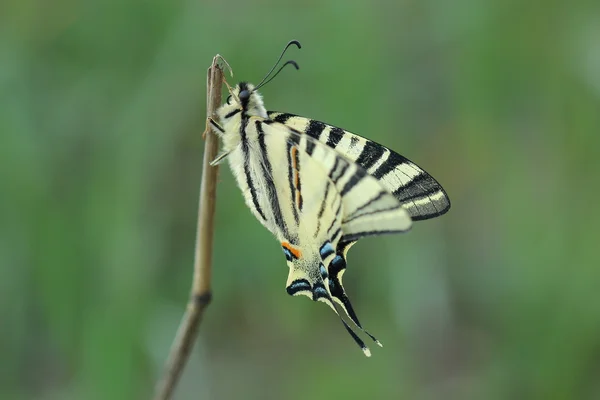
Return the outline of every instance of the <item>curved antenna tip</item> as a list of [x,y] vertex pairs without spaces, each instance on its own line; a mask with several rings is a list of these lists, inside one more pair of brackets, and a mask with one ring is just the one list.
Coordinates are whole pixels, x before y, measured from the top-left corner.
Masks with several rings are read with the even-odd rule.
[[281,60],[283,56],[287,50],[292,44],[298,46],[296,47],[301,48],[300,44],[297,40],[293,40],[288,42],[276,62],[270,70],[260,82],[256,86],[254,90],[256,90],[264,85],[274,78],[287,64],[293,64],[298,71],[299,67],[296,62],[291,60],[287,62],[272,76],[271,75]]
[[299,41],[295,40],[291,40],[287,45],[286,47],[291,45],[294,44],[300,49],[302,48],[302,47]]

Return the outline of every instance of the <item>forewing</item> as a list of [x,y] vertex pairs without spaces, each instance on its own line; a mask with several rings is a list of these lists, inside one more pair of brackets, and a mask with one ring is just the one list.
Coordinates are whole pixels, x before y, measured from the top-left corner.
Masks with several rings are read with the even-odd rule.
[[[410,227],[412,222],[408,212],[397,199],[382,187],[380,181],[371,176],[359,165],[346,158],[329,147],[309,136],[303,134],[288,126],[275,122],[266,121],[261,125],[266,136],[270,134],[285,138],[289,143],[314,160],[322,167],[322,176],[311,177],[311,181],[319,182],[327,178],[333,183],[341,198],[341,203],[337,204],[334,213],[341,212],[342,217],[341,226],[341,242],[356,240],[364,236],[407,231]],[[325,197],[323,193],[323,202]]]
[[413,220],[422,220],[432,218],[446,213],[450,207],[450,201],[444,189],[434,178],[414,163],[406,158],[382,145],[337,127],[318,121],[288,113],[273,112],[269,111],[268,115],[272,120],[304,133],[333,149],[348,159],[358,164],[369,174],[378,180],[385,190],[393,195],[406,209]]

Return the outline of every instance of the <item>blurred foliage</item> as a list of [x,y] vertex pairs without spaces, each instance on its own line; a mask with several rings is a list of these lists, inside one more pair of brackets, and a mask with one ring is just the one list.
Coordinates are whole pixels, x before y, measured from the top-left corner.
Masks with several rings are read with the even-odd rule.
[[600,399],[600,259],[598,252],[600,217],[595,208],[600,195],[600,2],[520,1],[515,0],[358,2],[196,1],[144,1],[4,0],[0,5],[0,325],[0,399],[140,399],[150,397],[186,303],[190,284],[204,126],[206,69],[216,52],[225,56],[235,70],[235,80],[259,81],[288,39],[300,39],[304,48],[289,53],[301,66],[299,73],[289,69],[262,90],[268,107],[326,120],[388,145],[422,165],[446,187],[454,206],[443,218],[419,223],[407,235],[365,239],[351,250],[347,287],[362,320],[386,345],[366,360],[328,308],[289,296],[283,291],[288,270],[278,245],[249,213],[226,167],[220,173],[214,272],[214,303],[209,307],[193,357],[178,389],[176,399],[330,399],[335,398],[416,399]]

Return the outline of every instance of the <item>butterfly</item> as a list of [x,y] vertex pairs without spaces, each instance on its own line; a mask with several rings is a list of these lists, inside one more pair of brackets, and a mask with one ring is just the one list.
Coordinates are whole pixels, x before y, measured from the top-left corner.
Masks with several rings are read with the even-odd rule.
[[273,234],[280,243],[289,268],[286,290],[289,295],[304,295],[328,305],[339,317],[345,328],[367,356],[371,354],[369,348],[344,319],[341,312],[359,329],[381,346],[380,342],[362,327],[342,284],[348,251],[359,239],[368,236],[409,231],[413,221],[429,219],[446,213],[450,207],[450,200],[441,185],[425,171],[403,156],[377,143],[337,127],[315,120],[288,113],[267,111],[258,89],[273,79],[289,63],[298,69],[297,63],[289,60],[276,73],[272,74],[290,45],[301,47],[299,42],[291,41],[287,45],[274,66],[257,86],[242,81],[233,88],[227,84],[230,94],[226,102],[217,111],[219,122],[209,119],[215,133],[221,138],[223,150],[212,164],[216,164],[227,159],[247,205],[256,218]]

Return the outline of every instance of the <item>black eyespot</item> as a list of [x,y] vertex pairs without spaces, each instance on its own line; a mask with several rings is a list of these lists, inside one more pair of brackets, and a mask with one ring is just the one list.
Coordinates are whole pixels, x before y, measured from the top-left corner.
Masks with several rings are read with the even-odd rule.
[[250,96],[250,92],[247,90],[242,90],[239,94],[238,96],[240,100],[240,101],[244,102],[248,101]]
[[231,104],[230,102],[232,97],[233,96],[229,95],[226,100],[227,104],[229,105]]

